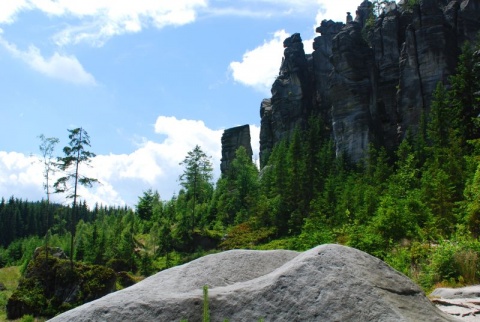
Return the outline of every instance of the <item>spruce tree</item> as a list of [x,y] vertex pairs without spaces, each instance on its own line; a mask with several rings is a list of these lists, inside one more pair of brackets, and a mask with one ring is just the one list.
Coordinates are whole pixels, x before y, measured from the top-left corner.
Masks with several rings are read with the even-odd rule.
[[182,175],[180,175],[180,182],[185,191],[185,195],[187,206],[190,205],[189,226],[191,233],[198,223],[197,218],[196,207],[200,204],[209,200],[213,192],[213,185],[211,181],[213,176],[213,170],[211,161],[209,156],[202,150],[200,146],[196,145],[194,149],[188,152],[187,157],[179,164],[185,167]]
[[63,176],[55,181],[54,188],[56,193],[67,193],[66,197],[73,200],[72,205],[70,225],[71,240],[70,245],[70,253],[71,267],[73,270],[74,242],[77,216],[77,212],[79,207],[77,200],[79,198],[78,189],[79,185],[87,187],[92,187],[94,183],[98,183],[98,179],[87,177],[81,173],[80,165],[89,165],[91,161],[96,155],[91,152],[86,150],[86,147],[90,147],[90,138],[87,132],[82,128],[68,129],[70,142],[69,145],[63,148],[64,157],[59,157],[57,165],[59,170],[62,171]]

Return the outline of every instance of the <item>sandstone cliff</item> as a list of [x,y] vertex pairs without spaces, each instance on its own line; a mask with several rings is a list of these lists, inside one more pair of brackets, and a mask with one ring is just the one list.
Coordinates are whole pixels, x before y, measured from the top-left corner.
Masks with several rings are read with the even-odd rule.
[[225,130],[222,136],[221,141],[222,147],[221,170],[222,174],[226,174],[230,167],[231,162],[232,162],[236,155],[236,150],[243,145],[249,157],[252,158],[253,154],[251,145],[251,141],[250,130],[249,125],[244,125]]
[[422,115],[429,112],[433,91],[439,81],[446,82],[454,72],[461,46],[466,41],[473,41],[480,29],[480,0],[421,0],[414,5],[390,2],[376,19],[369,19],[372,3],[364,0],[357,9],[355,19],[348,15],[345,23],[324,20],[316,30],[321,35],[314,40],[312,55],[305,55],[301,35],[295,34],[284,41],[285,51],[279,74],[272,86],[272,97],[261,102],[260,164],[264,167],[268,155],[275,144],[290,133],[297,126],[305,128],[309,115],[318,115],[323,118],[335,142],[337,154],[345,152],[356,162],[363,157],[369,144],[373,143],[391,149],[396,147],[408,131],[415,132]]

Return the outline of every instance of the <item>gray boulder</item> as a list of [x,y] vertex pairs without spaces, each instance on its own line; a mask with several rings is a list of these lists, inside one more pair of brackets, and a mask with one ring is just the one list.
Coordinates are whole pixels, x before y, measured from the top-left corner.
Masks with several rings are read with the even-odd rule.
[[480,285],[474,285],[470,286],[457,288],[436,288],[430,295],[432,301],[439,309],[448,314],[461,317],[463,321],[480,321],[480,316],[477,315],[480,311]]
[[432,297],[438,297],[446,299],[450,299],[473,298],[480,298],[480,285],[474,285],[460,288],[438,288],[434,290],[431,294]]
[[116,292],[55,317],[52,321],[178,321],[186,318],[189,322],[202,321],[203,298],[202,286],[209,285],[209,304],[212,321],[260,321],[348,321],[455,321],[455,319],[437,309],[413,282],[378,259],[356,249],[338,245],[322,245],[302,253],[284,250],[262,251],[234,250],[204,257],[186,264],[163,271],[129,288]]

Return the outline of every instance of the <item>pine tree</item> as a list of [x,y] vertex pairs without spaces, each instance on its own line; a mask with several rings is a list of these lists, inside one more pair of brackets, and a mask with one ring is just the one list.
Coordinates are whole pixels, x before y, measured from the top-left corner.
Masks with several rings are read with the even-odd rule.
[[78,186],[92,187],[93,183],[98,183],[97,179],[87,177],[81,174],[80,170],[80,165],[88,165],[96,155],[93,153],[86,150],[86,147],[90,147],[90,139],[88,133],[82,128],[68,129],[70,142],[68,146],[64,147],[63,151],[65,155],[64,157],[59,157],[57,165],[59,170],[65,175],[56,180],[54,187],[56,193],[67,193],[66,198],[73,199],[72,206],[70,226],[71,239],[70,250],[71,267],[73,270],[74,240],[78,207],[77,198],[79,197],[78,190]]
[[213,185],[211,182],[213,175],[213,170],[211,160],[202,149],[198,145],[191,151],[189,151],[186,157],[180,164],[184,166],[184,172],[179,178],[182,186],[185,190],[185,200],[190,206],[189,213],[190,211],[189,226],[192,233],[198,223],[197,218],[196,207],[201,203],[209,201],[213,192]]

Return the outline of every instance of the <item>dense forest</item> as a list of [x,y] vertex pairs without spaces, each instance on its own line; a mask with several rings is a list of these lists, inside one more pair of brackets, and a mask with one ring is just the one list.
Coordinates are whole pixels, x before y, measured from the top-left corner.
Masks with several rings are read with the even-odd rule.
[[[371,146],[368,155],[362,162],[352,163],[346,155],[336,155],[332,139],[320,117],[312,116],[307,129],[297,129],[291,136],[275,146],[265,166],[260,171],[248,156],[244,148],[239,148],[229,170],[216,183],[212,182],[212,164],[199,145],[189,152],[182,163],[184,170],[180,178],[182,190],[170,200],[163,200],[155,190],[142,191],[135,209],[91,205],[81,202],[71,207],[49,203],[45,200],[33,202],[12,197],[0,201],[0,267],[15,265],[26,266],[36,248],[46,243],[61,248],[76,261],[107,266],[145,276],[205,254],[233,248],[267,249],[278,248],[305,250],[323,243],[339,243],[365,251],[385,261],[414,280],[427,291],[438,285],[464,285],[480,282],[480,122],[480,46],[466,44],[460,56],[456,74],[437,86],[430,111],[424,115],[420,128],[407,134],[396,151],[387,151],[381,147]],[[69,244],[74,235],[74,248]]]

